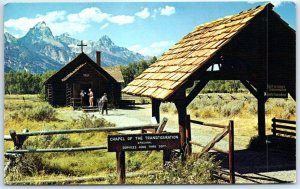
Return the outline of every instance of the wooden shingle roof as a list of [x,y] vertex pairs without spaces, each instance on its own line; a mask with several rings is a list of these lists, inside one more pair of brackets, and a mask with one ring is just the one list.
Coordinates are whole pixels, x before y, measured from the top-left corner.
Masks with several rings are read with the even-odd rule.
[[115,66],[113,67],[102,67],[103,69],[113,77],[114,77],[116,81],[120,83],[124,83],[124,79],[122,74],[120,66]]
[[50,77],[44,82],[46,84],[52,82],[53,80],[58,81],[65,81],[86,65],[88,64],[90,66],[99,73],[101,73],[103,76],[104,77],[109,80],[117,83],[118,82],[114,76],[109,73],[102,67],[97,64],[84,53],[82,52],[58,71]]
[[181,85],[185,83],[189,76],[195,72],[205,64],[209,60],[227,43],[245,27],[251,22],[251,20],[264,10],[268,6],[273,6],[271,3],[266,5],[260,6],[239,13],[235,15],[229,16],[204,24],[198,26],[191,32],[186,35],[182,39],[166,52],[153,64],[140,75],[131,82],[121,91],[130,94],[149,97],[164,100],[171,96]]

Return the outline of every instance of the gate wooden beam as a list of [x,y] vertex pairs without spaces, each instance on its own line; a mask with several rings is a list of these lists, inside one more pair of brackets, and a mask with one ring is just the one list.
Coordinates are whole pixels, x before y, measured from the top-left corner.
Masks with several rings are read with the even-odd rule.
[[262,89],[256,88],[252,85],[251,85],[249,81],[243,80],[241,80],[241,81],[248,90],[256,97],[257,101],[257,105],[258,123],[258,136],[263,137],[267,136],[266,135],[265,117],[265,103],[267,99],[267,98],[264,94],[264,90]]
[[249,81],[245,80],[240,80],[245,87],[249,90],[251,94],[257,98],[258,98],[258,93],[257,95],[258,92],[256,88],[252,85],[251,85]]
[[208,80],[201,80],[201,81],[196,84],[196,85],[186,98],[186,106],[188,106],[199,93],[206,85],[208,82]]

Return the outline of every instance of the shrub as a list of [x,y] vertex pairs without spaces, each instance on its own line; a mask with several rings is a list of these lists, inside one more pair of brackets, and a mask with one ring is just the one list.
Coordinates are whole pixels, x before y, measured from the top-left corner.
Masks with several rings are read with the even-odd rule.
[[250,102],[248,106],[248,110],[250,113],[255,115],[255,113],[256,115],[258,110],[257,109],[257,104],[254,102]]
[[289,111],[290,114],[295,114],[296,112],[296,107],[295,103],[291,102],[287,102],[287,103],[285,107],[286,110]]
[[140,104],[148,104],[150,102],[145,98],[140,98]]
[[266,144],[267,144],[266,138],[257,136],[253,136],[255,137],[251,137],[251,138],[248,145],[247,144],[247,149],[257,151],[265,151],[267,146]]
[[194,112],[195,119],[196,118],[200,117],[200,115],[199,111],[198,111]]
[[280,117],[282,119],[289,119],[291,117],[291,113],[289,109],[285,109],[283,110],[285,111],[281,112]]
[[160,110],[163,112],[168,112],[176,114],[177,113],[177,109],[174,103],[163,103],[162,105],[161,103]]
[[80,118],[77,119],[73,119],[71,123],[72,126],[78,128],[88,128],[105,127],[113,127],[116,125],[112,123],[107,121],[103,118],[96,118],[96,116],[92,115],[84,114],[78,117]]
[[213,112],[213,108],[211,107],[207,107],[209,108],[204,108],[201,112],[201,118],[208,118],[213,117],[214,113]]
[[130,172],[133,172],[139,170],[141,168],[142,162],[138,161],[128,160],[127,164],[128,168],[126,169]]
[[51,106],[47,104],[40,104],[35,107],[20,106],[22,107],[17,111],[12,112],[10,115],[11,118],[17,120],[22,120],[26,119],[38,121],[52,121],[56,120],[57,113],[55,109]]
[[222,114],[227,117],[236,115],[240,112],[243,107],[243,102],[236,101],[232,101],[224,105],[222,109],[221,110]]
[[44,136],[35,137],[27,139],[23,145],[23,148],[28,149],[44,148],[48,148],[48,147],[53,139],[53,136],[49,135],[42,135]]
[[275,102],[274,103],[276,107],[280,107],[284,108],[286,104],[286,101],[283,99],[277,99],[273,101]]
[[45,166],[42,160],[42,159],[41,155],[37,154],[26,154],[26,155],[16,158],[14,166],[10,169],[8,174],[6,178],[6,181],[15,181],[20,180],[25,177],[28,176],[37,176],[39,172],[43,170]]
[[51,121],[56,120],[56,117],[57,113],[55,109],[51,106],[47,104],[43,104],[42,106],[37,106],[37,107],[32,109],[28,114],[28,118],[32,120],[41,121]]
[[70,139],[69,135],[56,135],[52,140],[50,144],[49,145],[50,148],[64,148],[75,147],[79,147],[80,145],[81,144],[77,141],[74,141]]
[[192,157],[183,164],[180,159],[174,159],[171,163],[167,165],[161,174],[157,174],[155,175],[149,176],[150,181],[154,184],[214,184],[218,182],[213,176],[214,172],[220,169],[219,166],[220,162],[215,161],[214,157],[207,154],[200,158]]
[[169,108],[168,104],[162,104],[160,108],[162,112],[169,112]]

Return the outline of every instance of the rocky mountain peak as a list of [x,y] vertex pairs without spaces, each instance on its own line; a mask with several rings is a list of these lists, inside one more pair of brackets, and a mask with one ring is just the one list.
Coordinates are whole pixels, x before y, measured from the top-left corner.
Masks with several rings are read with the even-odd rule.
[[102,36],[99,40],[100,44],[104,46],[111,47],[111,46],[115,46],[115,45],[110,38],[106,35]]
[[43,21],[41,22],[39,22],[33,27],[38,28],[47,28],[47,26],[45,22]]
[[53,39],[54,37],[51,30],[50,29],[46,24],[44,21],[42,22],[37,23],[34,27],[32,27],[24,37],[26,38],[30,38],[38,40],[49,39],[49,38]]

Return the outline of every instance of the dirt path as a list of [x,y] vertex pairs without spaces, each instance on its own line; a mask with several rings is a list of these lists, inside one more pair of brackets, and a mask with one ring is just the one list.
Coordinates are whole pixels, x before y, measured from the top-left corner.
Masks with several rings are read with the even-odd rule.
[[[238,141],[249,140],[249,136],[235,136],[235,143],[236,179],[236,183],[247,183],[251,184],[260,183],[290,183],[296,181],[296,165],[294,157],[287,157],[284,153],[283,155],[279,152],[257,152],[246,150],[245,145]],[[98,117],[104,118],[109,121],[116,124],[117,127],[147,124],[151,123],[151,104],[146,105],[137,105],[135,109],[121,109],[109,110],[109,115],[102,115],[98,112],[90,113]],[[192,140],[196,141],[202,144],[207,144],[215,135],[221,131],[217,129],[198,126],[192,124]],[[168,122],[165,128],[166,131],[171,132],[178,132],[177,114],[165,113],[161,113],[161,118],[166,117],[168,118]],[[228,137],[226,137],[215,146],[224,150],[228,150]],[[225,171],[228,167],[225,156],[215,153],[216,157],[223,160],[222,167]],[[198,152],[202,149],[198,147],[193,147],[193,152]]]

